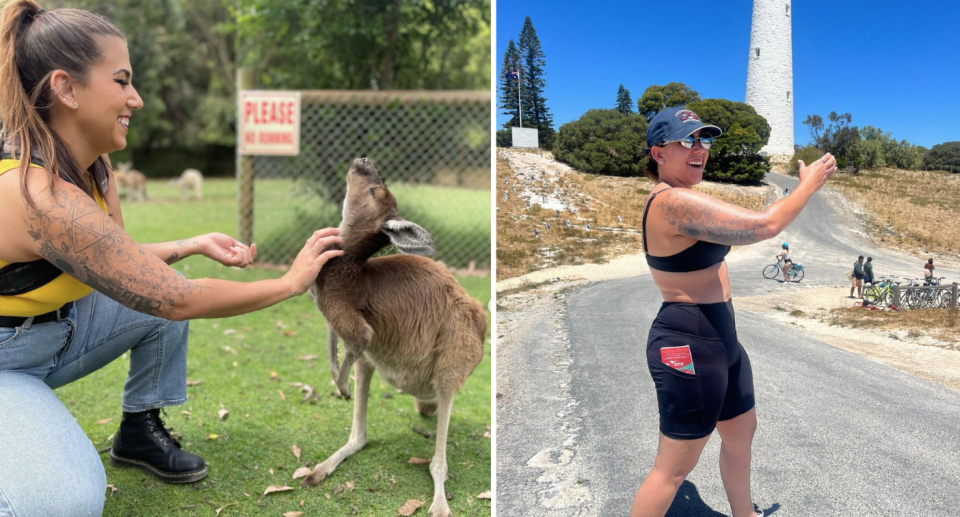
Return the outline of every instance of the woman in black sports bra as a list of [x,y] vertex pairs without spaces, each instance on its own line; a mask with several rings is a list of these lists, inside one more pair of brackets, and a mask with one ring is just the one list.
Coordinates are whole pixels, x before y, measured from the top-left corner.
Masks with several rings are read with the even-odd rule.
[[737,337],[725,257],[732,247],[756,243],[776,236],[795,219],[810,198],[835,171],[835,160],[829,153],[809,166],[800,161],[800,183],[789,196],[780,199],[759,212],[732,205],[691,188],[701,181],[713,139],[721,135],[720,127],[703,124],[695,113],[683,107],[664,109],[651,120],[647,133],[647,175],[658,182],[648,198],[643,217],[643,244],[651,274],[665,299],[647,337],[647,364],[656,386],[660,418],[659,449],[653,466],[637,492],[631,513],[632,517],[665,516],[681,483],[694,467],[711,433],[717,428],[722,441],[720,456],[721,475],[734,517],[763,515],[754,510],[750,493],[751,444],[756,428],[752,372],[749,360]]

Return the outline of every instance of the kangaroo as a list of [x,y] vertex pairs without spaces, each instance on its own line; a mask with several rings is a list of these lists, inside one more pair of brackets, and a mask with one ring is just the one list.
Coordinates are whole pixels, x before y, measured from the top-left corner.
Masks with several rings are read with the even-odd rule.
[[[429,256],[435,253],[433,238],[425,229],[400,217],[395,199],[381,179],[373,161],[368,158],[358,158],[352,164],[347,175],[347,190],[340,229],[344,254],[324,265],[311,292],[331,329],[329,343],[332,374],[343,397],[350,399],[348,377],[351,366],[356,365],[356,374],[353,423],[347,443],[313,470],[302,482],[303,486],[316,485],[332,473],[342,461],[365,446],[367,402],[372,374],[376,369],[384,381],[414,396],[416,410],[423,416],[437,415],[436,450],[429,467],[436,491],[428,514],[432,517],[452,517],[443,487],[447,477],[446,444],[454,396],[481,360],[487,323],[482,305],[468,295],[444,266],[423,256],[399,255],[369,258],[391,242],[402,252]],[[343,363],[337,367],[337,335],[343,339],[346,351]]]
[[189,190],[193,190],[193,197],[198,200],[203,200],[202,192],[203,174],[198,170],[190,168],[183,171],[181,175],[177,178],[170,180],[169,186],[181,189],[181,201],[187,201]]
[[146,178],[144,174],[137,170],[131,168],[133,162],[118,162],[114,175],[118,188],[122,188],[124,194],[129,201],[144,201],[146,198]]

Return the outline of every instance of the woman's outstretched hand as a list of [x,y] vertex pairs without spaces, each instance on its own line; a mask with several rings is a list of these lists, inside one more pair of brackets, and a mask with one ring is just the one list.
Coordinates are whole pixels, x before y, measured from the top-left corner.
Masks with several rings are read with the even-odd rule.
[[313,285],[323,265],[332,258],[343,255],[343,250],[337,249],[324,250],[328,245],[341,244],[342,240],[338,235],[340,230],[336,228],[324,228],[313,233],[299,253],[284,278],[290,282],[292,296],[304,293]]
[[808,182],[817,190],[823,186],[836,170],[836,159],[831,153],[827,153],[811,164],[807,166],[802,160],[798,160],[800,181],[801,183]]
[[198,237],[198,244],[200,252],[203,256],[229,267],[233,267],[244,268],[253,262],[257,254],[255,244],[251,246],[241,243],[237,241],[228,235],[220,233],[211,233]]

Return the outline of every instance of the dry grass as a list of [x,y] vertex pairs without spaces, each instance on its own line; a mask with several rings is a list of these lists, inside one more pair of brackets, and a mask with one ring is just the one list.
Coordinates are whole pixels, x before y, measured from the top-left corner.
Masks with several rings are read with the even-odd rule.
[[931,253],[943,255],[956,255],[960,250],[960,175],[943,172],[885,169],[867,171],[855,176],[851,174],[837,174],[829,184],[863,207],[867,213],[868,228],[877,242],[887,247],[896,247],[922,255]]
[[834,325],[855,329],[900,330],[908,329],[908,336],[914,338],[926,335],[937,341],[944,343],[943,347],[952,350],[960,350],[960,333],[957,328],[960,323],[960,312],[956,309],[922,309],[897,312],[893,311],[876,311],[857,307],[836,309],[830,311],[827,322]]
[[[626,178],[567,171],[544,188],[539,184],[530,183],[524,188],[538,196],[545,193],[551,196],[558,187],[577,212],[560,211],[559,217],[555,211],[534,204],[527,211],[526,200],[519,197],[520,190],[513,190],[515,174],[498,154],[497,161],[497,276],[499,280],[554,266],[605,262],[620,255],[642,252],[641,225],[645,201],[655,183],[645,178]],[[765,197],[764,187],[744,187],[708,184],[696,187],[729,202],[754,209],[763,209]],[[540,230],[540,238],[535,237],[535,228]],[[509,199],[502,200],[506,190]],[[592,231],[585,231],[588,223]],[[568,219],[571,227],[565,226]]]

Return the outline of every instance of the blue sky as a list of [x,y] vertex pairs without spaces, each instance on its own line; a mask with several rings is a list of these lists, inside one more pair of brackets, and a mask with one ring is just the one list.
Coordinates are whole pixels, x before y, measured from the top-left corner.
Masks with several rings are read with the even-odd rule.
[[[553,0],[498,0],[495,6],[495,67],[500,78],[504,50],[511,38],[517,45],[525,17],[530,15],[546,57],[547,105],[553,115],[556,129],[592,108],[613,108],[620,83],[628,89],[635,104],[647,86],[681,82],[695,89],[702,98],[722,98],[740,102],[744,101],[752,8],[752,0],[682,0],[678,2]],[[795,141],[801,145],[812,141],[808,127],[801,124],[809,113],[826,118],[831,111],[852,113],[854,126],[876,126],[900,139],[929,148],[938,143],[960,140],[960,5],[943,1],[870,0],[793,0],[792,9]],[[498,130],[510,118],[497,112]]]

